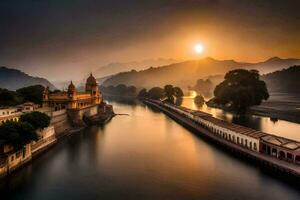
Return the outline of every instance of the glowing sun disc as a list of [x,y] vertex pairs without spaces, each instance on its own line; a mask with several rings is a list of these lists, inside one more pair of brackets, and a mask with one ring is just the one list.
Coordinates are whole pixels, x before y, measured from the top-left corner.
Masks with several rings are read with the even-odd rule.
[[194,49],[195,53],[199,54],[203,53],[204,49],[204,46],[202,44],[198,43],[199,44],[195,44]]

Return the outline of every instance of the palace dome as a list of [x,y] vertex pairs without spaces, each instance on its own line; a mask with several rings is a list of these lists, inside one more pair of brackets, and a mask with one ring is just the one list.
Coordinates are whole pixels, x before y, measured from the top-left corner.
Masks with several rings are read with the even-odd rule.
[[86,83],[90,85],[97,85],[97,81],[96,80],[92,74],[92,72],[88,78]]
[[74,91],[76,88],[72,81],[71,82],[68,87],[68,91]]

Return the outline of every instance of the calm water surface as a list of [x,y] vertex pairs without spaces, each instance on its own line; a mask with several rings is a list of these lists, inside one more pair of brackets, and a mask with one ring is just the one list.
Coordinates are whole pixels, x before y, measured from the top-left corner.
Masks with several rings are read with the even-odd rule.
[[300,192],[297,188],[287,184],[264,173],[254,166],[235,158],[203,140],[182,127],[168,117],[161,113],[139,104],[133,105],[113,103],[116,113],[128,113],[130,116],[117,116],[108,124],[104,128],[94,127],[59,142],[56,146],[8,179],[0,182],[1,199],[39,200],[52,199],[146,199],[176,199],[181,200],[196,199],[211,200],[209,199],[223,200],[227,199],[232,200],[258,199],[271,200],[281,199],[300,200]]
[[258,130],[271,134],[273,134],[284,137],[292,139],[300,142],[300,124],[295,123],[283,120],[277,120],[275,121],[267,117],[256,116],[250,115],[242,117],[238,117],[231,114],[220,109],[212,108],[208,107],[204,104],[203,106],[197,106],[194,102],[193,98],[186,97],[183,100],[181,105],[190,109],[203,111],[211,114],[215,117],[231,122],[252,128]]

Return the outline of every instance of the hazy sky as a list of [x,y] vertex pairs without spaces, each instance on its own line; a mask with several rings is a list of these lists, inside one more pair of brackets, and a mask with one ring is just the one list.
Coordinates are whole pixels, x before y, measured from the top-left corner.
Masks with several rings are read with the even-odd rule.
[[203,57],[208,56],[220,59],[231,59],[254,62],[263,60],[273,56],[286,57],[300,57],[300,0],[159,0],[38,0],[0,0],[0,65],[19,68],[31,74],[45,77],[51,80],[76,79],[84,77],[91,71],[102,65],[112,62],[121,61],[129,61],[163,57],[181,60],[198,58],[192,50],[194,43],[202,42],[206,48]]

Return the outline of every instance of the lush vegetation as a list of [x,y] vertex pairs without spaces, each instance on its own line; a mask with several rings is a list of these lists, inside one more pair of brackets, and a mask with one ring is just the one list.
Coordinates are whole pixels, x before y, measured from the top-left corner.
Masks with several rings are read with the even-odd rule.
[[148,92],[146,89],[143,89],[139,92],[138,97],[141,98],[148,98],[158,100],[164,100],[169,102],[174,103],[175,99],[177,101],[183,97],[183,92],[180,87],[175,87],[172,85],[165,85],[164,88],[156,87],[151,88]]
[[209,98],[214,94],[212,94],[215,87],[215,84],[209,79],[204,80],[202,79],[198,79],[195,86],[190,89],[192,89],[196,91],[198,93],[202,94],[206,97],[210,97]]
[[116,86],[112,86],[104,87],[106,86],[101,86],[101,91],[104,95],[121,96],[126,96],[133,97],[137,96],[137,90],[135,86],[127,86],[123,84],[120,84]]
[[164,96],[164,89],[163,89],[159,87],[155,87],[151,88],[148,92],[148,98],[158,100],[162,99]]
[[9,144],[13,145],[14,148],[18,149],[29,143],[29,142],[38,140],[37,128],[38,129],[40,129],[48,127],[50,123],[50,117],[43,113],[37,112],[31,112],[33,113],[28,113],[21,115],[19,122],[13,121],[6,122],[0,125],[0,139],[1,143],[5,144]]
[[28,143],[34,140],[38,140],[38,136],[32,125],[28,123],[24,122],[6,122],[0,126],[0,140],[5,144],[11,144],[14,148],[19,149]]
[[205,100],[203,96],[201,95],[197,95],[194,99],[195,104],[201,106],[205,103]]
[[35,86],[30,86],[22,88],[21,88],[16,91],[19,96],[21,97],[23,102],[29,101],[37,104],[41,104],[42,102],[42,100],[44,88],[42,85],[33,85]]
[[164,88],[164,95],[166,98],[165,100],[169,102],[174,103],[175,97],[176,99],[178,98],[182,98],[183,94],[184,96],[182,89],[178,87],[174,87],[173,85],[165,85]]
[[294,93],[299,94],[300,92],[300,83],[299,79],[300,75],[300,65],[296,66],[292,66],[286,69],[285,69],[278,71],[273,72],[262,76],[261,78],[267,83],[268,89],[269,92],[284,93]]
[[268,91],[265,82],[259,79],[260,78],[259,74],[257,70],[252,70],[239,69],[233,70],[228,72],[225,76],[225,80],[218,85],[216,87],[214,91],[215,98],[213,99],[213,103],[220,105],[229,109],[235,111],[240,114],[246,113],[247,108],[253,105],[259,105],[263,100],[267,100],[269,97]]
[[48,127],[50,123],[50,117],[47,115],[43,113],[39,112],[35,111],[37,112],[24,113],[26,114],[21,115],[20,120],[20,122],[26,122],[30,124],[36,129],[42,129]]
[[44,88],[43,86],[39,85],[36,85],[32,86],[21,88],[16,91],[10,91],[6,89],[1,89],[0,87],[0,106],[14,106],[29,101],[37,104],[41,104],[42,102],[42,95]]
[[0,87],[0,106],[12,106],[22,103],[22,98],[14,91],[10,91],[6,89],[1,89]]
[[147,89],[143,88],[145,89],[140,90],[138,94],[138,97],[141,98],[148,98],[148,94]]

